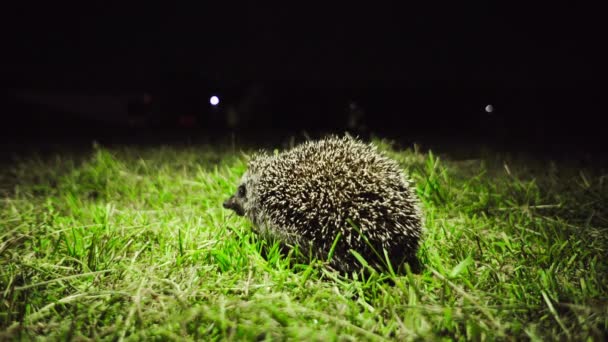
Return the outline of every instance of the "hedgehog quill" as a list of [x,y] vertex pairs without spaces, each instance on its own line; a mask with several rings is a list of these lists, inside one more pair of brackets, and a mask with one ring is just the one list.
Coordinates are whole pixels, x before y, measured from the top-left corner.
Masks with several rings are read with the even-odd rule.
[[386,270],[388,260],[395,271],[401,269],[407,263],[414,269],[418,263],[416,256],[422,234],[422,215],[418,199],[410,180],[401,170],[396,162],[377,151],[374,146],[347,136],[342,138],[334,137],[301,144],[292,149],[276,155],[259,154],[252,157],[235,194],[223,203],[224,208],[233,210],[237,215],[247,217],[253,224],[255,231],[262,236],[277,239],[288,247],[297,247],[318,259],[327,260],[336,241],[329,263],[330,267],[345,273],[357,272],[364,267],[354,254],[358,254],[364,258],[368,265],[380,271]]

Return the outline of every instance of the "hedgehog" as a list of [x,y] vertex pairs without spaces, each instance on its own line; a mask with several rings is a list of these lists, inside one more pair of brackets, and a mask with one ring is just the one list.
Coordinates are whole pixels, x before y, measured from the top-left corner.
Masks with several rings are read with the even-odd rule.
[[416,256],[423,230],[420,206],[410,179],[403,173],[395,161],[380,153],[374,145],[365,143],[348,135],[343,137],[334,136],[316,141],[306,142],[287,151],[272,155],[258,153],[251,158],[235,194],[223,203],[223,207],[234,211],[237,215],[247,217],[253,224],[253,230],[262,237],[273,239],[290,248],[296,247],[306,255],[321,260],[328,260],[329,267],[343,273],[357,272],[366,269],[363,263],[379,271],[388,270],[388,261],[393,271],[403,270],[406,263],[413,269],[418,268],[419,264]]

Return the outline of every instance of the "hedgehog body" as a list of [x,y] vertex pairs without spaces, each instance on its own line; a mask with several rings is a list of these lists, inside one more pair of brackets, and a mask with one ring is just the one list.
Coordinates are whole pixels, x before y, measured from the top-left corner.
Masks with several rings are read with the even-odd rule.
[[373,145],[368,145],[350,137],[333,137],[317,141],[304,143],[288,151],[274,155],[256,155],[250,161],[236,193],[225,202],[223,206],[251,220],[256,231],[263,236],[275,238],[287,246],[297,246],[306,253],[320,259],[328,258],[332,245],[337,241],[330,264],[333,268],[346,273],[361,270],[362,266],[351,250],[362,256],[370,266],[380,270],[386,269],[386,255],[393,268],[400,268],[404,263],[417,264],[416,254],[422,233],[422,219],[417,198],[409,180],[403,173],[396,162],[379,153]]

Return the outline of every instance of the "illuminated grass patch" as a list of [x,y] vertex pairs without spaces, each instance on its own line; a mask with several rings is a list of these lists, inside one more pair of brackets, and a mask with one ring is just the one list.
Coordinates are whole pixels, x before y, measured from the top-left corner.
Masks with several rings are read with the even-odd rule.
[[346,279],[323,269],[321,261],[308,265],[295,265],[274,246],[268,246],[251,233],[250,223],[222,208],[221,204],[234,190],[246,166],[244,155],[232,149],[206,146],[150,148],[97,148],[84,157],[55,156],[45,159],[30,157],[0,170],[0,340],[37,338],[66,339],[84,337],[100,340],[269,339],[342,340],[478,338],[603,339],[608,329],[608,175],[598,170],[582,170],[559,164],[489,155],[477,160],[457,161],[412,151],[397,151],[387,142],[375,141],[413,176],[425,209],[426,234],[419,255],[424,267],[422,273],[394,276],[382,274]]

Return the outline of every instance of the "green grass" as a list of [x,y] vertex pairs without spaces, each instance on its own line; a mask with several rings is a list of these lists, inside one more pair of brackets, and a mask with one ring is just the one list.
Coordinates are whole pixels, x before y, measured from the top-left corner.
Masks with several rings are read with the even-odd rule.
[[267,258],[260,256],[264,243],[251,233],[250,223],[222,208],[221,204],[234,190],[246,167],[244,154],[229,148],[203,146],[151,148],[94,148],[90,155],[23,159],[0,170],[0,339],[103,340],[237,340],[274,339],[312,340],[463,339],[603,340],[608,328],[608,175],[598,170],[582,170],[565,165],[489,154],[477,160],[458,161],[412,150],[398,151],[385,141],[375,141],[411,174],[424,205],[426,233],[419,255],[425,269],[419,274],[394,275],[376,274],[348,279],[326,271],[320,261],[307,265],[293,265],[287,256],[280,256],[277,246],[270,246]]

